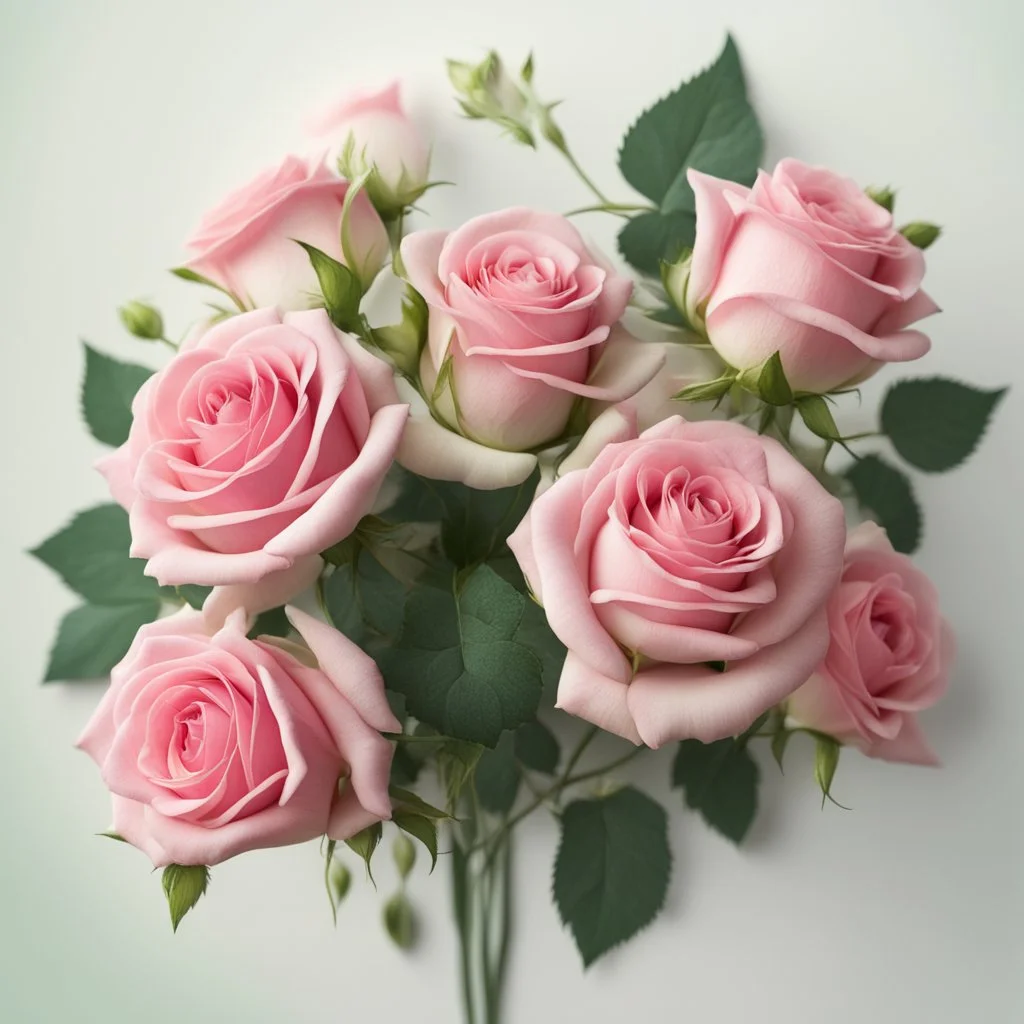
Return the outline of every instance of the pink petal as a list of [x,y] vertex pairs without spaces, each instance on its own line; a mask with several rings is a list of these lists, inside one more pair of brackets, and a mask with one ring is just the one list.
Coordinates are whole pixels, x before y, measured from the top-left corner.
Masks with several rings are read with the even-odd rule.
[[628,684],[608,677],[597,671],[570,650],[564,664],[559,682],[556,707],[639,745],[642,741],[627,706]]
[[204,603],[202,613],[210,630],[219,629],[231,612],[239,607],[252,616],[284,604],[292,598],[314,584],[322,569],[323,563],[318,554],[298,558],[289,568],[272,573],[253,583],[215,587]]

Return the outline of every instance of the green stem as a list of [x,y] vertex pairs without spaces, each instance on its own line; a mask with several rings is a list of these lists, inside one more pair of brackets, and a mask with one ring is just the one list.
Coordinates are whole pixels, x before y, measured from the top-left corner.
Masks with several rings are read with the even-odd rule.
[[641,204],[609,203],[584,206],[568,211],[564,216],[571,217],[587,213],[598,212],[609,213],[629,219],[629,214],[657,212],[653,206]]
[[560,146],[556,144],[556,148],[561,152],[569,164],[582,182],[594,195],[603,207],[615,206],[586,173],[571,152],[567,145],[563,142]]

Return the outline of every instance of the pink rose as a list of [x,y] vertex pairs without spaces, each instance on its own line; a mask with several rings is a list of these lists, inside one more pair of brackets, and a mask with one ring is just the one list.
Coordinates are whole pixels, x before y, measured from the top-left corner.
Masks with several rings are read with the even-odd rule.
[[939,613],[937,590],[906,556],[894,551],[884,530],[869,521],[849,532],[842,581],[827,604],[831,641],[828,652],[814,676],[788,700],[788,715],[797,722],[859,747],[868,755],[886,760],[931,765],[938,763],[919,726],[915,713],[936,703],[944,693],[955,650],[951,630]]
[[708,742],[738,733],[803,683],[821,660],[829,640],[824,602],[840,575],[845,532],[842,506],[781,445],[733,422],[689,423],[676,415],[633,439],[608,444],[588,468],[569,472],[538,497],[509,542],[554,631],[569,650],[558,687],[558,707],[636,742],[656,748],[671,740],[693,737]]
[[367,191],[375,206],[386,215],[395,215],[419,198],[428,182],[430,152],[415,125],[402,109],[398,82],[394,82],[379,92],[350,98],[323,114],[309,125],[310,134],[332,141],[332,153],[339,161],[339,167],[344,177],[353,180],[372,169],[373,173],[367,183]]
[[794,389],[820,393],[867,378],[884,363],[918,359],[931,347],[925,334],[904,328],[939,308],[920,288],[925,269],[924,255],[895,229],[892,215],[866,195],[850,180],[792,159],[781,160],[771,176],[761,171],[752,190],[693,170],[687,174],[696,196],[697,234],[685,294],[685,305],[693,321],[704,319],[709,341],[727,363],[740,370],[755,368],[778,350],[788,379]]
[[[130,511],[133,557],[149,559],[146,572],[165,584],[253,584],[311,557],[347,536],[371,507],[400,442],[408,406],[377,401],[381,395],[394,395],[390,367],[361,348],[356,340],[335,330],[323,309],[280,315],[275,309],[263,309],[229,318],[190,341],[168,365],[144,383],[133,403],[134,420],[127,443],[98,463],[115,499]],[[310,575],[305,569],[293,572],[297,587]],[[282,600],[282,590],[270,581],[265,584]]]
[[[582,399],[611,403],[630,396],[653,377],[664,359],[660,348],[643,345],[617,325],[632,292],[632,282],[600,263],[587,249],[575,228],[562,216],[517,208],[475,218],[455,231],[416,232],[402,241],[402,256],[410,283],[423,295],[429,307],[429,338],[420,363],[421,384],[450,433],[462,435],[480,450],[497,482],[477,482],[474,486],[503,486],[526,478],[536,461],[523,453],[557,440],[565,432],[573,407]],[[440,427],[436,439],[422,445],[419,454],[428,464],[423,475],[465,480],[469,461],[464,445],[448,444]]]
[[[296,240],[312,245],[339,261],[347,262],[341,246],[341,215],[348,184],[329,171],[322,163],[311,163],[289,156],[277,169],[266,172],[227,197],[219,206],[207,213],[187,247],[194,253],[185,265],[233,293],[251,307],[275,305],[283,309],[303,309],[319,303],[320,287],[308,256]],[[386,260],[389,246],[385,227],[367,197],[360,194],[353,202],[349,222],[350,247],[356,266],[351,267],[366,288]]]
[[246,639],[245,613],[237,610],[212,638],[205,630],[202,615],[188,609],[142,627],[126,657],[112,671],[110,686],[77,744],[95,760],[113,796],[113,829],[161,866],[171,863],[213,865],[246,850],[297,843],[325,834],[339,841],[392,814],[388,788],[393,746],[379,734],[400,729],[385,699],[383,682],[374,661],[337,631],[293,608],[288,615],[310,650],[283,641]]

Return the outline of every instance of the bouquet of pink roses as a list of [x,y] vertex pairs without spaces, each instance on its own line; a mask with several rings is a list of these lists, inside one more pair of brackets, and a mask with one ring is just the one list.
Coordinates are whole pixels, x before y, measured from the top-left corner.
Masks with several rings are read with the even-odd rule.
[[[206,316],[174,342],[155,307],[135,301],[120,310],[129,333],[173,350],[161,369],[119,362],[87,346],[82,411],[93,436],[113,449],[98,463],[115,502],[87,510],[33,551],[84,599],[61,623],[46,678],[112,680],[79,741],[113,794],[111,837],[135,845],[160,868],[174,928],[207,890],[211,866],[248,850],[320,839],[327,896],[335,915],[352,881],[343,848],[371,866],[386,836],[402,883],[382,906],[385,929],[402,948],[415,943],[416,913],[406,888],[419,849],[450,864],[467,1022],[499,1021],[510,931],[510,852],[516,825],[541,808],[560,820],[552,896],[587,965],[646,926],[663,906],[672,865],[665,808],[616,774],[630,760],[671,745],[671,782],[711,827],[738,844],[756,815],[760,769],[750,750],[764,740],[780,767],[792,736],[809,738],[824,805],[843,749],[923,766],[937,761],[915,716],[943,696],[954,647],[933,586],[911,561],[923,524],[906,465],[928,473],[954,469],[974,450],[1002,393],[935,377],[893,382],[870,429],[844,429],[860,384],[889,363],[914,361],[930,349],[918,323],[939,308],[921,286],[935,225],[894,221],[894,194],[791,159],[760,171],[763,140],[731,39],[714,64],[642,114],[623,138],[618,168],[642,200],[611,202],[578,165],[548,103],[536,93],[532,58],[513,75],[493,53],[477,66],[450,61],[448,72],[465,116],[496,123],[518,144],[555,146],[593,198],[568,215],[511,207],[446,230],[406,230],[431,183],[429,147],[403,112],[396,87],[347,103],[312,126],[327,157],[288,157],[205,216],[176,275],[214,297]],[[625,274],[585,241],[572,218],[591,211],[620,218]],[[587,749],[602,730],[624,740],[620,756],[594,764]],[[563,754],[565,715],[590,723]]]

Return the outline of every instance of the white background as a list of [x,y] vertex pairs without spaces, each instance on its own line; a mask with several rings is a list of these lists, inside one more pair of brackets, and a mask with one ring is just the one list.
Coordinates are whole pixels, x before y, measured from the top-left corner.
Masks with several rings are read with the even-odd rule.
[[[665,788],[669,757],[652,757],[639,774],[671,806],[675,867],[667,912],[637,940],[585,974],[548,898],[555,830],[541,819],[524,829],[517,851],[518,916],[508,1004],[509,1024],[571,1020],[771,1021],[790,1024],[1024,1019],[1021,797],[1024,684],[1020,672],[1022,565],[1020,530],[1022,399],[1022,78],[1018,52],[1024,23],[1017,0],[861,0],[857,3],[630,0],[459,2],[37,0],[4,2],[0,14],[3,407],[7,449],[3,482],[4,708],[0,723],[0,1019],[11,1021],[285,1022],[371,1020],[453,1024],[458,1016],[445,865],[431,879],[418,867],[412,893],[425,919],[424,944],[413,957],[394,952],[379,928],[379,897],[358,883],[332,930],[315,845],[247,856],[216,869],[210,893],[172,938],[158,880],[137,852],[92,836],[108,825],[108,801],[92,764],[69,746],[101,692],[96,685],[38,686],[57,619],[75,600],[48,571],[20,554],[105,493],[89,464],[100,452],[77,422],[82,336],[123,358],[158,358],[119,331],[114,306],[135,295],[158,300],[177,330],[198,313],[198,295],[165,274],[201,213],[226,191],[301,142],[302,118],[346,91],[403,76],[410,105],[435,137],[435,173],[464,187],[432,193],[426,205],[439,225],[515,202],[566,210],[589,199],[553,152],[530,153],[454,116],[442,58],[477,58],[494,45],[516,63],[533,47],[540,92],[566,101],[558,116],[582,162],[616,199],[632,198],[613,165],[619,137],[638,111],[716,55],[727,27],[736,34],[773,160],[787,153],[843,170],[863,182],[900,185],[899,218],[940,220],[947,232],[929,256],[929,289],[946,311],[931,327],[935,350],[913,372],[958,374],[982,385],[1015,384],[982,451],[955,474],[917,480],[929,516],[920,563],[935,579],[961,642],[953,692],[924,722],[946,765],[941,772],[895,767],[844,755],[835,792],[853,811],[819,810],[807,749],[795,742],[784,780],[765,758],[762,814],[742,852],[707,831]],[[608,245],[613,225],[592,217],[585,228]],[[382,857],[381,895],[395,883]]]

